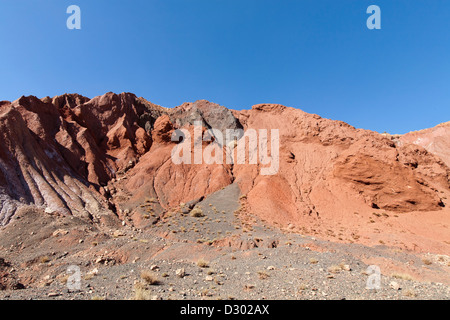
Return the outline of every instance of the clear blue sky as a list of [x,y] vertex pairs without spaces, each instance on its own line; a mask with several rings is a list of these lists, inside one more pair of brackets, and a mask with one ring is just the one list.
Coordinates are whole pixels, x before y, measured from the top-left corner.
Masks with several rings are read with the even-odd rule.
[[[0,100],[14,100],[23,95],[50,96],[75,92],[91,97],[108,92],[132,92],[164,107],[174,107],[186,101],[206,99],[233,109],[247,109],[258,103],[278,103],[294,107],[329,118],[346,121],[354,126],[381,132],[402,133],[432,126],[450,119],[450,0],[444,0],[150,0],[115,1],[111,0],[0,0]],[[80,5],[82,13],[82,30],[68,30],[66,8],[72,4]],[[366,8],[372,4],[380,6],[382,13],[382,30],[368,30]]]

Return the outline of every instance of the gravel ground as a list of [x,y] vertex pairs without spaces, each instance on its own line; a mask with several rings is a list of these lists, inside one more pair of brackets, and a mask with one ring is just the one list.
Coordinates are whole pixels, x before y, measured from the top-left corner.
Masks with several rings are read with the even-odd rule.
[[[0,299],[147,299],[151,300],[218,299],[288,299],[313,300],[388,299],[450,299],[449,257],[443,255],[419,254],[382,246],[368,247],[358,244],[334,243],[264,225],[256,219],[242,212],[238,189],[232,185],[207,198],[197,205],[201,212],[197,217],[177,211],[167,215],[152,227],[142,230],[127,226],[117,230],[109,230],[68,217],[59,218],[30,215],[16,221],[0,232],[0,256],[10,263],[2,269],[5,279],[12,279],[24,284],[25,288],[20,290],[7,289],[0,292]],[[370,275],[367,270],[371,261],[380,261],[380,289],[366,289]],[[69,278],[67,267],[77,265],[81,270],[80,290],[69,290],[66,283]]]

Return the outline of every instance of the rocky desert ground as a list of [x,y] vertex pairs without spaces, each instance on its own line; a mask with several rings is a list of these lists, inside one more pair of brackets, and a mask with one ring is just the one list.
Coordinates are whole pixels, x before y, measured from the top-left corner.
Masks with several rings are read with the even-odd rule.
[[[272,104],[255,105],[249,110],[235,111],[204,100],[166,109],[130,93],[108,94],[90,99],[74,93],[50,98],[22,97],[15,101],[0,101],[0,299],[166,300],[199,299],[229,300],[240,299],[422,299],[447,300],[450,296],[450,123],[404,135],[391,135],[355,128],[343,122],[330,120],[293,108]],[[175,164],[171,159],[172,149],[183,140],[171,141],[177,128],[195,134],[194,121],[201,121],[205,131],[212,128],[224,132],[228,129],[243,130],[277,129],[279,133],[279,170],[274,175],[261,175],[264,164],[221,163]],[[367,288],[373,269],[376,265],[381,272],[379,288]],[[70,289],[74,267],[80,270],[80,288]],[[204,149],[211,145],[212,141],[203,141]]]

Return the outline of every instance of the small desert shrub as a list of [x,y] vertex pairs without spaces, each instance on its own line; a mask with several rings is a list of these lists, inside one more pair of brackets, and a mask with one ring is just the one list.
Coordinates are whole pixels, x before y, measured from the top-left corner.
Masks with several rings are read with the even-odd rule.
[[159,281],[157,277],[153,272],[146,270],[142,270],[141,273],[141,279],[145,281],[145,283],[149,284],[150,285],[155,285],[159,283]]
[[259,271],[257,272],[259,277],[261,280],[265,280],[265,279],[269,278],[269,274],[263,271]]
[[59,280],[60,283],[64,285],[66,285],[69,278],[69,275],[63,275]]
[[93,277],[94,279],[95,274],[93,273],[88,273],[84,276],[84,280],[85,280],[87,281],[92,279]]
[[332,265],[334,266],[330,266],[328,269],[328,272],[333,273],[337,273],[341,271],[342,269],[342,267],[337,265]]
[[318,260],[314,258],[312,258],[309,260],[310,264],[317,264],[318,262]]
[[251,290],[255,288],[255,286],[251,284],[248,284],[244,285],[244,290],[247,291]]
[[417,295],[413,290],[409,289],[408,289],[406,290],[405,290],[403,294],[404,296],[413,298],[417,296]]
[[432,261],[428,259],[424,258],[423,260],[422,258],[422,262],[426,265],[431,265],[432,263]]
[[207,289],[203,289],[200,294],[204,297],[210,296],[214,295]]
[[206,261],[202,259],[201,259],[197,261],[197,266],[202,267],[200,268],[205,268],[209,267],[209,263]]
[[301,285],[300,283],[299,290],[302,291],[303,291],[307,289],[307,285],[303,283]]
[[351,234],[351,235],[354,240],[358,240],[360,237],[358,234],[354,233]]
[[190,215],[193,217],[203,217],[204,215],[202,211],[199,207],[195,207],[191,212]]

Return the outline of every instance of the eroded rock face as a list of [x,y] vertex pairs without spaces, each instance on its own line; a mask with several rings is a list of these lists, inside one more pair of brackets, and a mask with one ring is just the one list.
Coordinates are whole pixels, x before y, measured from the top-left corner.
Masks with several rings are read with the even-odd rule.
[[101,200],[91,191],[85,181],[69,167],[53,143],[45,143],[50,139],[43,127],[36,126],[34,131],[30,129],[19,110],[12,105],[2,107],[0,117],[0,129],[2,140],[0,155],[1,207],[0,219],[2,225],[6,224],[13,215],[18,207],[22,205],[33,204],[44,208],[49,213],[71,214],[87,218],[91,218],[101,213],[102,209]]
[[277,105],[257,105],[250,111],[235,112],[246,129],[271,128],[280,130],[280,169],[278,174],[273,176],[262,176],[258,174],[258,166],[244,165],[235,165],[233,173],[244,194],[248,194],[249,209],[268,221],[301,225],[305,215],[314,215],[331,218],[334,212],[357,210],[361,208],[382,209],[396,212],[427,211],[441,210],[443,206],[440,193],[449,189],[448,179],[449,175],[448,168],[435,157],[424,149],[419,147],[404,146],[398,147],[389,139],[377,133],[354,128],[344,123],[321,118],[298,110]]
[[[76,138],[81,137],[79,143],[82,147],[79,152],[86,164],[83,174],[87,176],[89,182],[104,185],[115,175],[117,171],[124,170],[130,162],[134,162],[149,149],[152,143],[150,133],[155,118],[162,112],[162,108],[145,103],[132,94],[124,93],[119,95],[108,93],[102,96],[97,97],[80,105],[76,105],[70,109],[72,116],[74,129],[73,140],[78,142]],[[72,140],[65,137],[60,142]]]
[[0,195],[1,207],[0,220],[2,224],[6,224],[21,204],[32,204],[46,208],[46,212],[77,215],[91,219],[109,211],[98,191],[103,192],[103,188],[118,172],[128,169],[138,158],[149,150],[152,142],[150,132],[155,119],[162,113],[163,109],[131,94],[119,94],[108,93],[92,100],[78,95],[67,95],[39,100],[35,97],[23,97],[11,103],[3,101],[0,107],[1,116],[0,131],[2,135],[0,173],[1,190]]
[[216,129],[222,132],[223,142],[225,142],[227,135],[227,129],[232,130],[243,129],[242,125],[229,109],[214,103],[204,100],[200,100],[193,103],[185,103],[169,111],[170,120],[177,128],[181,128],[187,125],[193,125],[197,122],[201,123],[206,129]]
[[[141,157],[139,163],[127,173],[126,178],[115,183],[115,187],[118,191],[116,203],[121,209],[136,213],[135,219],[140,220],[141,215],[149,213],[148,208],[139,206],[149,199],[156,203],[156,212],[165,211],[172,207],[177,207],[182,203],[186,203],[192,200],[197,199],[214,192],[232,183],[233,179],[230,165],[224,164],[176,164],[172,161],[171,154],[177,143],[170,140],[175,129],[167,114],[157,119],[152,135],[153,144],[151,148],[145,155]],[[192,126],[185,126],[192,132]]]
[[171,110],[169,114],[171,122],[175,124],[178,127],[182,127],[188,124],[193,125],[195,121],[200,121],[208,128],[213,128],[221,130],[242,128],[242,126],[233,114],[231,110],[217,104],[204,100],[200,100],[193,103],[186,103]]
[[[23,97],[13,102],[0,102],[0,132],[2,139],[0,150],[0,217],[2,225],[7,223],[18,207],[29,204],[45,208],[50,212],[95,219],[103,215],[115,219],[125,219],[128,215],[135,224],[141,227],[157,222],[160,215],[172,208],[196,199],[202,198],[233,183],[237,183],[246,199],[246,211],[268,222],[299,229],[319,218],[332,226],[334,220],[349,224],[356,223],[354,211],[369,215],[375,210],[397,213],[424,212],[436,212],[447,210],[445,200],[450,194],[450,170],[448,164],[447,125],[426,131],[395,138],[369,131],[355,128],[343,122],[330,120],[296,109],[273,104],[258,104],[250,110],[232,111],[204,100],[185,104],[173,109],[166,109],[128,93],[117,94],[109,93],[90,99],[76,94],[47,98]],[[224,132],[228,129],[278,130],[280,139],[279,154],[279,170],[273,175],[261,175],[262,164],[217,163],[175,164],[170,155],[179,142],[171,140],[175,130],[181,128],[194,135],[194,125],[197,120],[202,122],[206,129],[214,128]],[[226,146],[220,146],[222,153],[226,155]],[[203,141],[202,145],[205,149],[211,143]]]

